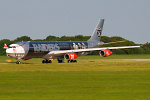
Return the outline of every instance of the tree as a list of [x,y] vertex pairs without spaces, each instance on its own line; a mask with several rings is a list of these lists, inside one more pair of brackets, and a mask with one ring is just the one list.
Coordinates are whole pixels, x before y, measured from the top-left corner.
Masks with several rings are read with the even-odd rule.
[[4,40],[0,40],[0,55],[6,55],[6,50],[2,47],[4,47],[4,43],[7,43],[5,44],[9,45],[11,41],[7,39],[2,39]]
[[107,36],[101,36],[101,41],[105,43],[111,42],[111,38]]
[[111,40],[111,42],[119,41],[123,41],[127,39],[121,38],[123,37],[114,36],[110,38]]
[[81,41],[83,39],[83,35],[76,35],[75,37],[76,41]]
[[13,41],[17,42],[26,41],[31,41],[32,39],[30,37],[26,36],[22,36],[20,37],[19,37]]
[[60,38],[58,37],[49,35],[49,36],[46,37],[46,41],[56,41]]
[[117,50],[112,50],[113,54],[125,54],[125,52],[124,51],[120,49],[115,49]]

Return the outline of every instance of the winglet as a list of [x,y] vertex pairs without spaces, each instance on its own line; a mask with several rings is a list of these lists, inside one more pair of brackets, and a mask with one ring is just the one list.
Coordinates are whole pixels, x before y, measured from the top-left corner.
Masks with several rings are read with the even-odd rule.
[[149,43],[147,42],[142,45],[140,46],[144,46]]
[[8,48],[6,43],[4,43],[4,48],[7,49]]

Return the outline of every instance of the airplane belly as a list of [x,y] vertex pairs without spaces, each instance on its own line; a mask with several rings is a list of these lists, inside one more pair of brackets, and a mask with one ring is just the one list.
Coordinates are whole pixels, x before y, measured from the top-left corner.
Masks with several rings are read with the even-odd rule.
[[35,52],[29,50],[28,55],[27,53],[26,58],[41,58],[47,54],[48,52],[39,53],[35,53]]

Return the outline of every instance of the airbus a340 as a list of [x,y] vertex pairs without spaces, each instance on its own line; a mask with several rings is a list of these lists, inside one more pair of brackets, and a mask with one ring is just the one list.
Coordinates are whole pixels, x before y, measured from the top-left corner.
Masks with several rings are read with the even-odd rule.
[[[99,51],[99,54],[104,57],[106,57],[112,55],[112,51],[109,50],[115,49],[132,48],[138,48],[142,46],[129,46],[115,47],[107,47],[99,48],[99,46],[104,44],[106,44],[100,41],[100,40],[103,27],[104,21],[104,19],[101,19],[98,24],[91,37],[88,41],[70,41],[52,42],[48,41],[42,42],[19,42],[12,44],[7,47],[6,43],[5,45],[4,43],[4,49],[5,47],[7,56],[16,58],[17,60],[16,64],[20,64],[20,60],[28,60],[32,58],[43,58],[42,63],[52,63],[52,60],[49,59],[57,59],[58,61],[58,63],[63,63],[65,58],[68,62],[77,62],[76,58],[79,56],[85,55],[93,51]],[[143,46],[147,44],[145,44],[141,45]]]

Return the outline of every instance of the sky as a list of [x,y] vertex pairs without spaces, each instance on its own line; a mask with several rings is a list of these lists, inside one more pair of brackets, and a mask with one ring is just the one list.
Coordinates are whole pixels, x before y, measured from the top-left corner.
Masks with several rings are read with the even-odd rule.
[[47,36],[52,35],[60,37],[65,35],[66,36],[73,36],[78,35],[91,36],[97,24],[100,19],[105,19],[105,21],[103,29],[102,36],[118,36],[137,43],[141,43],[150,42],[150,32],[149,34],[150,28],[150,0],[0,0],[0,40],[5,39],[15,40],[18,37],[24,36],[28,36],[32,39],[45,39]]

